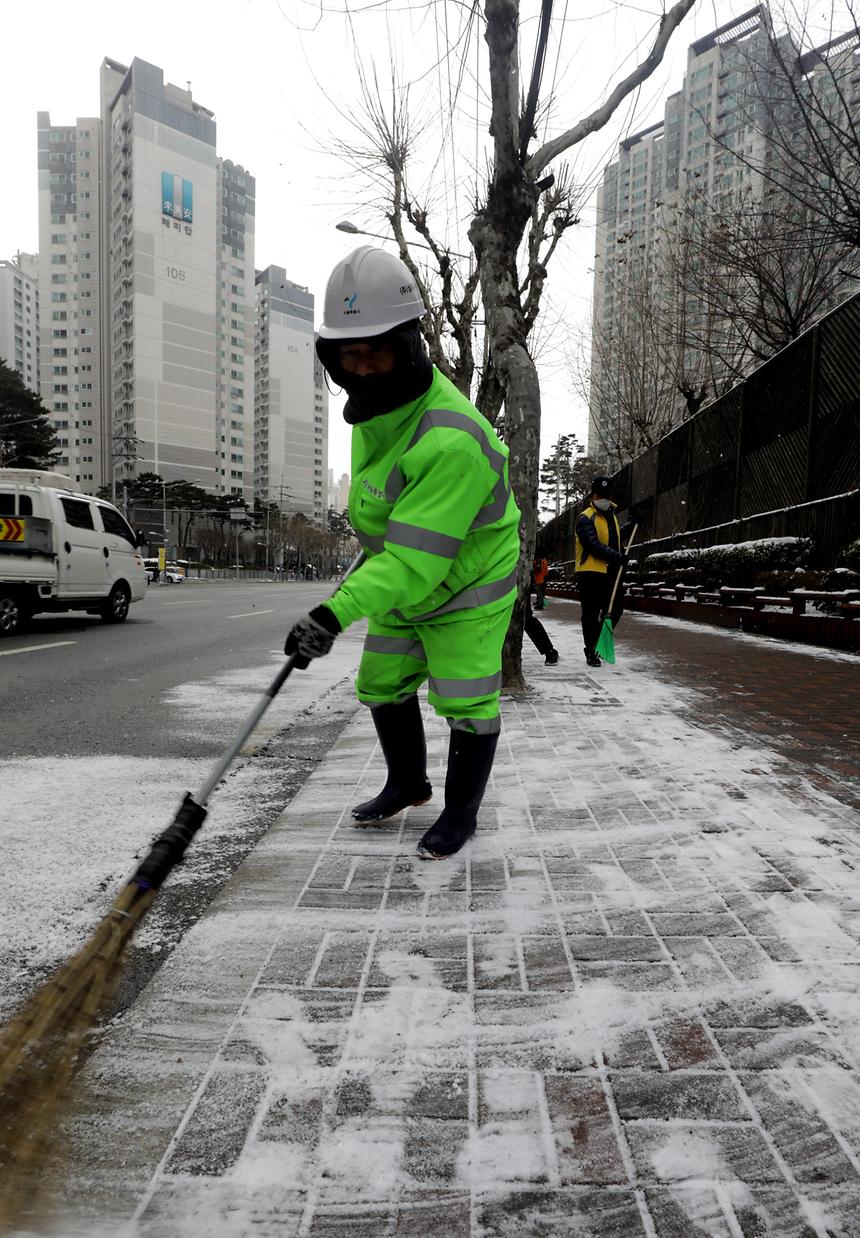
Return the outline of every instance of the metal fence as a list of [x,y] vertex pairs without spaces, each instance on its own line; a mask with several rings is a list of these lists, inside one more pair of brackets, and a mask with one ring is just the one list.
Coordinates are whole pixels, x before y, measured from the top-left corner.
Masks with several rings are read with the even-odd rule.
[[[747,379],[668,434],[615,475],[615,497],[624,516],[639,523],[640,551],[697,546],[789,535],[813,537],[817,565],[831,565],[845,545],[860,533],[860,292],[752,373]],[[575,513],[568,510],[541,530],[539,544],[544,554],[557,560],[570,558]]]

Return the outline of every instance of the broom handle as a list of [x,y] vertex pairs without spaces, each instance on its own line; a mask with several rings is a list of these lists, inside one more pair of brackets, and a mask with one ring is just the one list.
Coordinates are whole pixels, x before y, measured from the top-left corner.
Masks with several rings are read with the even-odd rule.
[[[296,666],[302,666],[299,654],[292,654],[255,705],[228,748],[220,758],[196,795],[186,794],[170,826],[154,841],[150,850],[131,878],[131,883],[143,889],[157,889],[183,857],[185,851],[205,819],[208,799]],[[341,583],[364,562],[365,554],[362,549],[353,561],[345,574]]]
[[[604,614],[608,615],[612,612],[618,588],[622,578],[624,565],[621,565],[617,574],[611,595],[609,604]],[[633,543],[638,530],[638,522],[633,528],[625,550],[628,554]]]
[[[296,666],[299,655],[294,653],[288,659],[276,677],[258,700],[230,745],[218,761],[193,799],[198,806],[205,807],[212,793],[246,742]],[[359,567],[365,556],[364,551],[360,551],[345,573],[341,584]]]

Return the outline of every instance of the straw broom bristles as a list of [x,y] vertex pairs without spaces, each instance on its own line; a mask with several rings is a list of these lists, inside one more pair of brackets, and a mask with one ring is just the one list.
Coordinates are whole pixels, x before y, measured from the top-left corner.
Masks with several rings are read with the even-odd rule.
[[132,883],[126,886],[83,948],[36,991],[0,1031],[0,1211],[0,1233],[10,1232],[25,1210],[31,1211],[39,1194],[37,1174],[54,1130],[61,1106],[87,1038],[112,999],[122,972],[125,950],[157,891]]
[[[58,1120],[61,1105],[75,1071],[86,1038],[110,1003],[121,975],[126,947],[165,879],[181,860],[207,815],[206,802],[296,665],[309,665],[294,652],[261,697],[195,797],[187,793],[170,826],[155,839],[149,851],[86,945],[35,993],[0,1032],[0,1179],[0,1234],[9,1232],[26,1207],[31,1215],[44,1194],[37,1175]],[[364,560],[361,551],[343,579]]]

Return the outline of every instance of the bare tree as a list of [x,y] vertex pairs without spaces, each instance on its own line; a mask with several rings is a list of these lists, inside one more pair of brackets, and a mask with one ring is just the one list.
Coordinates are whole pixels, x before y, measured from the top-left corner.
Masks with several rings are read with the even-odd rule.
[[[524,98],[520,88],[520,0],[475,0],[468,6],[469,22],[483,21],[489,61],[491,159],[486,184],[474,184],[468,235],[474,254],[462,268],[453,261],[457,256],[438,240],[431,205],[412,190],[409,178],[410,157],[423,125],[410,119],[408,91],[391,82],[392,105],[384,106],[378,81],[361,72],[363,112],[359,146],[342,142],[338,153],[365,177],[421,293],[426,311],[423,328],[433,362],[473,399],[494,425],[505,407],[499,429],[510,450],[510,479],[521,510],[520,595],[505,648],[504,673],[506,687],[522,686],[521,658],[523,599],[533,557],[537,522],[541,390],[529,340],[540,313],[549,264],[566,230],[578,223],[576,186],[571,171],[558,163],[562,156],[608,123],[619,107],[659,66],[671,37],[695,1],[678,0],[659,18],[650,51],[610,92],[603,103],[557,137],[536,146],[536,118],[550,101],[539,98],[552,11],[550,0],[543,2],[533,71]],[[483,345],[476,358],[473,343],[479,303],[484,315]]]

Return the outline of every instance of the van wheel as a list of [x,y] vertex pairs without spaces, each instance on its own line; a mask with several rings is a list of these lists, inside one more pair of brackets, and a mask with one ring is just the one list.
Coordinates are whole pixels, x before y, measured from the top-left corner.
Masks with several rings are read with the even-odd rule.
[[29,622],[32,613],[23,597],[13,592],[7,592],[0,588],[0,636],[12,636],[22,632]]
[[107,600],[100,609],[101,618],[108,623],[121,623],[125,621],[128,614],[130,602],[130,593],[126,584],[118,583],[113,586]]

